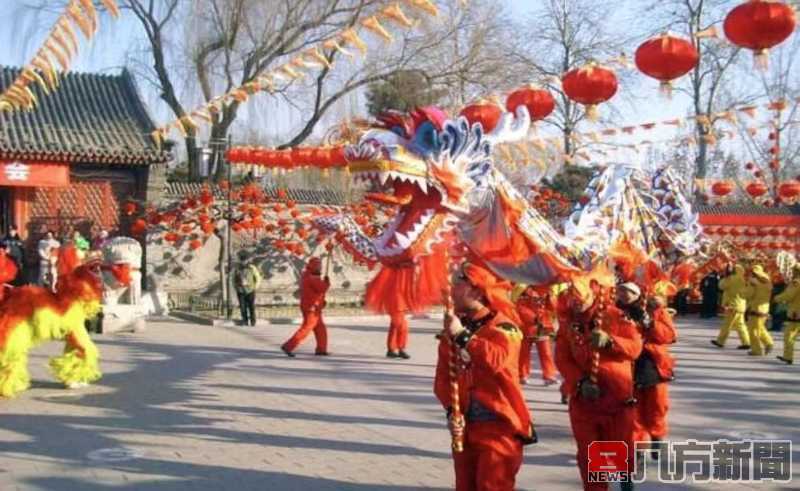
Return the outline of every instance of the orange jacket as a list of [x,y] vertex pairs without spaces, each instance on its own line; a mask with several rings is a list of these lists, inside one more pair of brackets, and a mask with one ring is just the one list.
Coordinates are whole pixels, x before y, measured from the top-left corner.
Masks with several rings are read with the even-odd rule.
[[550,334],[554,331],[553,314],[554,309],[549,297],[533,297],[523,294],[516,302],[517,311],[522,321],[522,331],[526,338],[536,338]]
[[[509,423],[515,433],[523,437],[530,437],[531,423],[530,413],[519,383],[519,357],[522,333],[511,321],[501,314],[493,314],[486,310],[476,318],[485,320],[469,339],[464,349],[468,355],[468,361],[464,361],[464,356],[460,357],[458,378],[459,386],[459,400],[462,413],[467,415],[472,401],[476,401],[502,421]],[[439,344],[438,358],[434,388],[434,392],[444,408],[448,409],[452,408],[449,365],[451,341],[444,335]]]
[[602,329],[611,336],[612,346],[601,349],[597,378],[601,396],[595,401],[586,401],[595,409],[602,412],[615,412],[623,407],[633,395],[633,364],[642,351],[643,343],[637,324],[627,319],[619,309],[613,306],[607,307],[604,312],[599,312],[596,306],[584,313],[578,314],[562,310],[559,317],[560,328],[556,339],[555,362],[565,381],[565,388],[569,394],[577,394],[579,382],[590,375],[594,349],[591,344],[592,331],[597,322],[600,322]]
[[307,270],[303,272],[301,280],[301,301],[300,306],[302,311],[321,311],[325,304],[325,295],[330,286],[330,281],[326,279],[322,279],[319,274],[313,274]]
[[674,364],[674,360],[669,351],[668,346],[676,342],[677,338],[677,334],[671,316],[664,307],[658,307],[652,313],[652,326],[648,329],[642,331],[644,345],[643,349],[650,355],[655,364],[660,376],[664,379],[671,379],[673,376]]

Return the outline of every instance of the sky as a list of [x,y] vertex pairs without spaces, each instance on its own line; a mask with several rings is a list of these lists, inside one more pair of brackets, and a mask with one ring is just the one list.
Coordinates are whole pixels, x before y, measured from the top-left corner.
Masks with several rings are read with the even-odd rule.
[[[118,72],[126,63],[126,53],[129,47],[136,45],[140,37],[140,28],[137,21],[128,13],[118,20],[102,19],[98,35],[89,44],[82,40],[81,49],[72,70],[111,73]],[[23,4],[33,0],[0,0],[0,65],[19,65],[27,62],[39,45],[55,15],[23,16],[18,15]],[[657,82],[642,77],[637,82],[636,93],[642,96],[616,105],[621,114],[621,126],[640,124],[654,120],[663,120],[682,117],[687,114],[688,100],[679,94],[670,101],[657,96]],[[300,115],[293,114],[282,99],[266,102],[266,111],[277,116],[267,121],[266,133],[283,131],[300,121]],[[159,123],[164,123],[172,119],[171,115],[145,81],[139,80],[139,87],[154,119]],[[506,0],[514,16],[526,16],[534,12],[539,4],[538,0]],[[661,128],[646,137],[653,140],[666,140],[675,135],[676,129]],[[341,103],[357,107],[363,98],[354,96]],[[601,128],[585,122],[580,130],[591,131]],[[631,156],[630,152],[624,152],[623,158],[643,158],[643,155]],[[615,22],[621,25],[621,34],[627,27],[624,20]],[[618,141],[625,143],[641,139],[637,137]],[[628,12],[623,6],[620,13],[621,20]],[[633,0],[632,4],[651,0]],[[738,4],[738,0],[731,0],[731,6]],[[195,104],[187,104],[190,108]]]

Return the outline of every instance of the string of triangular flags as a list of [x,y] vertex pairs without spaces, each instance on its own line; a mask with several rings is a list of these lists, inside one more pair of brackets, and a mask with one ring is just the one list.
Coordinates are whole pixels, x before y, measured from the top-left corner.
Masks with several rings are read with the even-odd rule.
[[[50,31],[48,35],[30,62],[23,67],[19,75],[0,95],[0,111],[33,110],[39,102],[30,85],[38,85],[45,95],[57,89],[59,82],[59,72],[68,72],[72,59],[77,55],[79,47],[76,26],[88,42],[96,33],[99,22],[99,16],[93,0],[70,0]],[[115,18],[119,16],[119,8],[115,0],[101,0],[102,4]]]
[[[720,120],[735,126],[740,120],[738,114],[744,114],[750,119],[755,119],[759,111],[764,110],[778,112],[787,110],[792,101],[788,99],[782,99],[758,105],[748,104],[739,106],[711,115],[698,115],[613,127],[585,132],[573,132],[569,137],[574,144],[589,143],[600,143],[607,137],[643,135],[659,127],[682,128],[693,121],[706,127],[707,133],[703,138],[706,144],[715,146],[720,136],[735,139],[735,132],[727,130],[716,132],[710,131],[711,126]],[[532,156],[532,149],[542,153],[551,150],[560,155],[565,162],[572,163],[579,159],[591,161],[591,156],[584,150],[570,154],[564,152],[564,135],[544,138],[538,137],[498,146],[498,151],[508,162],[526,161],[532,164],[543,166],[544,162]],[[648,145],[673,142],[695,145],[699,142],[694,135],[683,135],[678,137],[659,140],[645,140],[613,145],[620,148],[636,149]],[[746,129],[753,136],[759,129],[768,128],[770,124],[751,126]],[[789,125],[800,124],[800,121],[790,121]],[[800,96],[793,101],[800,104]],[[521,155],[521,159],[513,157],[516,154]],[[602,150],[592,150],[602,154]]]

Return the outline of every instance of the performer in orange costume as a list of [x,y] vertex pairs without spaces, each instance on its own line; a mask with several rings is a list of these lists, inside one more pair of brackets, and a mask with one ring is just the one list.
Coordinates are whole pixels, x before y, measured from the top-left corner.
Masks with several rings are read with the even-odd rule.
[[393,311],[389,313],[391,321],[387,338],[387,358],[394,358],[410,359],[410,355],[405,351],[407,344],[409,329],[408,324],[405,311]]
[[534,342],[536,346],[543,378],[545,385],[551,385],[557,383],[556,374],[556,369],[553,359],[550,339],[554,334],[553,318],[555,310],[555,306],[550,295],[549,286],[528,286],[516,302],[517,311],[522,322],[523,340],[520,357],[520,383],[526,384],[531,371],[531,349]]
[[[577,462],[584,485],[585,490],[607,490],[607,483],[588,483],[588,445],[595,441],[625,441],[628,445],[628,462],[632,471],[634,448],[633,434],[635,415],[632,364],[639,356],[642,350],[642,340],[636,324],[627,318],[623,312],[614,306],[605,306],[598,300],[600,293],[598,286],[579,280],[575,281],[566,294],[568,308],[559,312],[559,328],[556,344],[556,364],[565,380],[565,387],[569,394],[569,408],[570,420],[577,447]],[[632,489],[629,482],[622,489]],[[595,355],[598,363],[594,366]]]
[[667,311],[663,297],[653,296],[648,299],[645,306],[642,300],[642,294],[638,286],[632,283],[625,283],[618,287],[629,292],[626,300],[631,300],[626,304],[618,303],[619,307],[624,311],[627,317],[638,324],[643,340],[643,351],[635,365],[636,400],[635,441],[652,441],[654,445],[665,438],[668,432],[667,414],[669,407],[669,397],[667,383],[673,379],[674,361],[667,346],[676,342],[677,336],[671,314]]
[[322,317],[322,311],[325,305],[325,296],[330,286],[329,276],[321,277],[322,263],[319,258],[313,257],[308,262],[301,278],[301,301],[300,305],[303,317],[302,325],[288,341],[280,347],[288,357],[295,357],[294,351],[313,330],[316,342],[315,356],[329,356],[327,349],[327,330]]
[[522,339],[514,306],[509,297],[511,285],[499,279],[487,269],[472,263],[466,263],[454,277],[452,291],[453,311],[446,316],[444,334],[441,338],[434,390],[435,394],[449,414],[452,410],[449,362],[452,342],[461,348],[458,376],[459,390],[459,406],[466,421],[463,452],[454,452],[456,491],[513,491],[516,476],[523,459],[522,445],[536,442],[536,438],[531,419],[519,382],[519,352]]

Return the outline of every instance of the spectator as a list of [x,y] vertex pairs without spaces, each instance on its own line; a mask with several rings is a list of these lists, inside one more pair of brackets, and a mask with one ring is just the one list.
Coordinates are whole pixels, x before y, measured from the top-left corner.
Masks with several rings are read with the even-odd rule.
[[57,279],[57,266],[58,250],[61,244],[55,239],[55,235],[52,231],[48,231],[45,236],[39,242],[37,247],[40,260],[39,279],[39,284],[54,289]]
[[246,252],[242,251],[239,256],[239,263],[234,276],[234,286],[237,293],[241,315],[241,325],[245,325],[256,326],[255,304],[256,292],[262,280],[261,274],[258,269],[249,258]]
[[16,265],[18,273],[11,285],[18,286],[24,284],[24,267],[25,263],[24,250],[24,245],[16,227],[13,224],[9,229],[8,233],[2,242],[6,249],[8,255]]
[[97,236],[93,239],[91,249],[97,251],[103,250],[110,240],[108,231],[102,229]]

